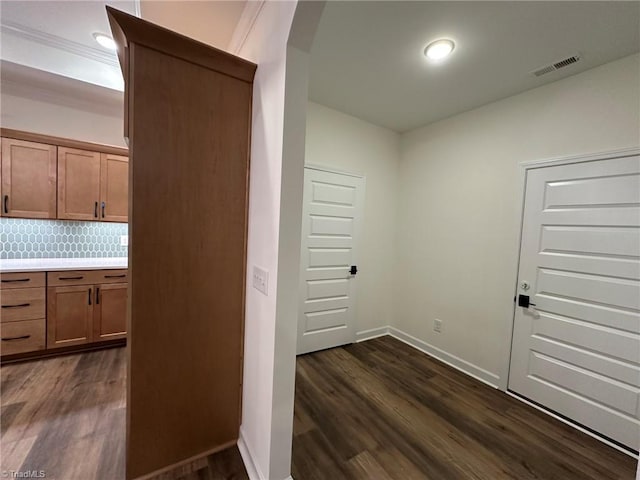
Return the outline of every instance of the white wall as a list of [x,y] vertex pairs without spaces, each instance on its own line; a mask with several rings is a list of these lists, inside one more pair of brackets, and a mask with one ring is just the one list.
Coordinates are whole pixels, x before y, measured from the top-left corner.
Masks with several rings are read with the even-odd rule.
[[123,135],[123,114],[113,115],[98,113],[94,109],[84,108],[78,105],[73,106],[63,100],[54,101],[31,97],[27,94],[20,96],[7,93],[3,90],[0,100],[0,125],[4,128],[9,128],[85,141],[126,147]]
[[[509,347],[509,326],[512,322],[521,210],[519,162],[531,160],[632,147],[640,144],[640,56],[634,55],[410,132],[402,136],[402,152],[398,209],[396,299],[397,327],[421,340],[479,368],[480,377],[506,387],[506,369]],[[443,320],[443,332],[437,335],[432,328],[435,317]]]
[[393,297],[394,256],[389,252],[395,252],[396,208],[398,172],[400,152],[400,135],[388,129],[380,127],[313,102],[309,102],[307,112],[307,133],[305,162],[334,168],[339,170],[366,176],[366,196],[362,237],[358,249],[358,263],[356,317],[356,331],[360,332],[389,325],[394,320]]
[[[295,365],[295,340],[291,349],[284,341],[283,351],[276,351],[275,346],[281,332],[276,322],[280,228],[281,188],[287,40],[297,2],[264,2],[248,35],[238,51],[240,56],[258,64],[254,85],[251,155],[247,273],[243,392],[243,412],[239,446],[252,478],[280,480],[288,476],[289,469],[292,411],[286,421],[282,421],[280,411],[281,392],[285,391],[285,409],[292,407],[294,374],[289,366],[284,372],[276,371],[280,353],[291,356],[291,363]],[[268,297],[251,287],[252,265],[257,265],[269,271]],[[272,439],[272,430],[289,432],[283,446],[282,440]],[[286,475],[272,476],[272,470],[285,471]],[[271,461],[275,458],[281,463],[276,465]]]

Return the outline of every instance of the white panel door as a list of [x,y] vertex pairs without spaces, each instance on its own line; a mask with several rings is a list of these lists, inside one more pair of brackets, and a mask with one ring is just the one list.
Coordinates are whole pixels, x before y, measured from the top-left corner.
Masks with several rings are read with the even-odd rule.
[[351,273],[351,267],[357,267],[356,254],[359,228],[362,217],[364,204],[364,178],[320,170],[313,168],[305,168],[304,183],[301,258],[301,281],[297,352],[301,354],[351,343],[355,340],[354,310],[356,274]]
[[[533,169],[527,175],[519,275],[518,295],[529,295],[532,306],[528,308],[517,306],[514,323],[509,389],[577,422],[633,450],[638,450],[640,431],[639,413],[640,405],[640,157],[636,155],[618,158]],[[522,287],[522,281],[531,284],[528,290]]]

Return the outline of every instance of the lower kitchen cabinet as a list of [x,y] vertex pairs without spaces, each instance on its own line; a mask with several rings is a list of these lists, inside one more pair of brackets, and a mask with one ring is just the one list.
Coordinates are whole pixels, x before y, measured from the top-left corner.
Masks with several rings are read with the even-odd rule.
[[28,273],[0,273],[0,352],[1,356],[26,353],[45,349],[46,343],[45,296],[45,274],[41,272],[32,272]]
[[3,361],[11,361],[37,356],[39,350],[43,354],[67,347],[64,352],[81,349],[86,345],[93,349],[103,343],[126,338],[128,283],[128,271],[124,269],[105,269],[101,270],[86,270],[43,272],[0,273],[0,297],[1,303],[0,326],[0,355]]
[[127,296],[128,283],[121,283],[126,282],[127,274],[126,270],[100,271],[50,272],[47,276],[47,349],[126,338]]
[[81,285],[79,286],[49,287],[47,293],[47,349],[82,344],[91,342],[93,333],[93,306],[94,286]]
[[105,284],[96,286],[96,302],[94,306],[93,325],[93,341],[96,342],[121,338],[126,338],[127,294],[127,283],[121,284]]

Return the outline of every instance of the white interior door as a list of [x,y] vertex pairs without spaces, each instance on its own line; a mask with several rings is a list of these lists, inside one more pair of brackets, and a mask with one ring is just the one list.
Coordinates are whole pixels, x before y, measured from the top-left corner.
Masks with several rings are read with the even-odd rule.
[[[640,387],[640,157],[636,155],[618,158],[533,169],[527,175],[518,288],[518,295],[529,295],[533,306],[526,308],[517,305],[514,322],[509,389],[575,421],[633,450],[638,450],[640,431],[639,413]],[[523,281],[531,284],[528,290],[522,287]]]
[[358,234],[364,206],[364,178],[306,167],[304,177],[303,212],[301,254],[301,281],[297,352],[301,354],[351,343],[355,340],[355,285],[357,274],[351,274],[351,267],[357,267],[357,256]]

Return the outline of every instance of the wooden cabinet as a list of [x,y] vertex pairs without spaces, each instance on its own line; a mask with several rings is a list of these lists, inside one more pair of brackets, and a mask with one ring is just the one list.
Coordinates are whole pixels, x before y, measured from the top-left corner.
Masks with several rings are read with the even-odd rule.
[[[131,228],[130,312],[128,398],[127,478],[150,477],[179,462],[234,444],[238,439],[241,414],[242,363],[249,157],[253,81],[256,65],[121,12],[106,7],[125,77],[125,128],[129,137],[131,180],[137,185],[130,192],[135,211],[129,220]],[[220,281],[211,284],[212,271]]]
[[100,182],[101,220],[105,221],[122,222],[127,222],[128,218],[128,186],[129,168],[128,157],[102,153],[101,158]]
[[0,187],[1,193],[0,216],[24,218],[43,218],[72,220],[128,222],[128,194],[129,164],[126,149],[7,129],[0,129]]
[[128,285],[125,283],[117,284],[105,284],[96,286],[96,302],[94,307],[93,326],[93,341],[95,342],[126,337],[127,293]]
[[92,325],[94,286],[80,285],[79,286],[57,287],[48,287],[47,292],[47,349],[82,344],[92,342]]
[[2,138],[1,176],[2,180],[2,216],[23,218],[56,219],[56,147],[51,145],[8,138]]
[[57,171],[58,181],[58,218],[73,220],[99,220],[100,200],[100,174],[101,162],[100,153],[63,147],[59,147]]
[[48,272],[47,277],[47,349],[118,339],[126,337],[127,293],[127,270],[89,270],[80,271]]
[[1,275],[0,292],[1,307],[0,324],[0,354],[4,356],[41,350],[45,348],[45,276],[43,272],[29,273],[6,273]]

